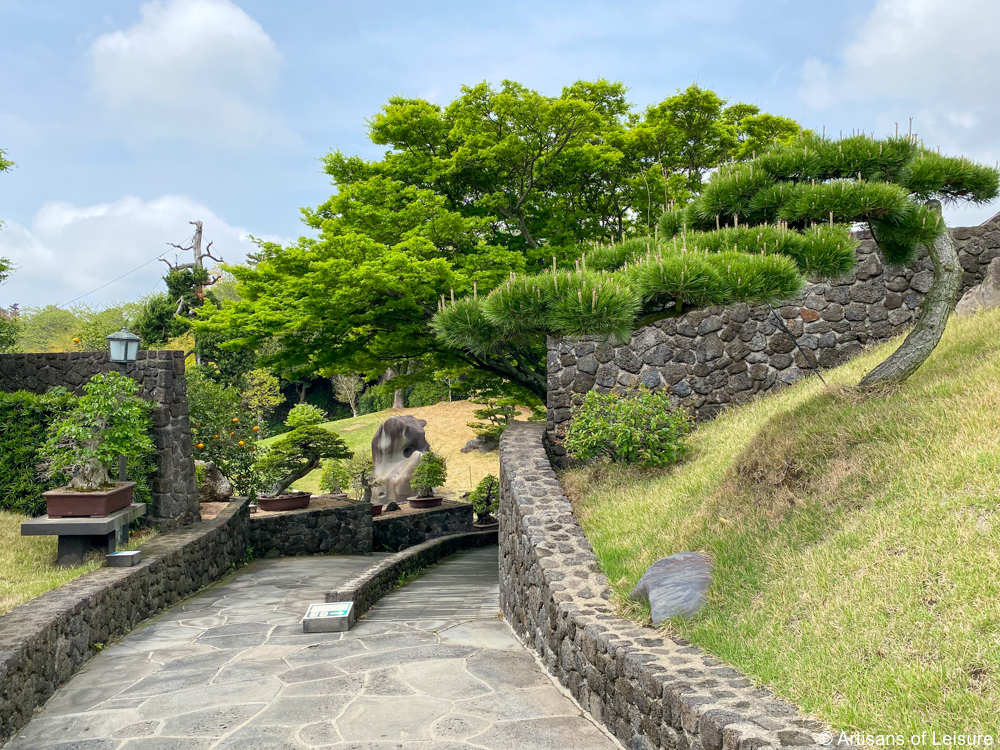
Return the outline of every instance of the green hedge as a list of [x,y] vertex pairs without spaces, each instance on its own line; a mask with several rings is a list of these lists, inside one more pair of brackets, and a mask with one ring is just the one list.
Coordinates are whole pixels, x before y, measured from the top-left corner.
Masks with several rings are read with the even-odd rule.
[[50,424],[68,412],[76,402],[76,397],[66,393],[54,393],[39,395],[22,391],[11,393],[0,393],[0,509],[31,516],[43,515],[45,511],[45,501],[40,494],[58,484],[41,477],[37,469],[39,460],[38,451],[47,438]]
[[[78,397],[57,389],[52,392],[40,395],[23,391],[0,393],[0,509],[33,517],[45,514],[45,503],[42,493],[66,482],[46,479],[38,472],[39,450],[47,438],[50,424],[72,410]],[[138,483],[134,491],[135,501],[151,504],[151,477],[155,470],[154,458],[151,456],[140,461],[130,461],[127,467],[129,478]]]

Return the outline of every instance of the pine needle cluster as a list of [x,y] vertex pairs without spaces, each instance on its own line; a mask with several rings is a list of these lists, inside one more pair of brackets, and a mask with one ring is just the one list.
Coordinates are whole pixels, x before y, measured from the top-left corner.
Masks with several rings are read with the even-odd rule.
[[788,144],[777,144],[750,161],[720,167],[691,204],[662,214],[655,234],[591,248],[577,259],[573,270],[554,268],[543,273],[512,277],[485,296],[447,301],[442,298],[433,326],[443,343],[478,355],[499,354],[545,334],[570,336],[593,335],[625,342],[636,325],[705,305],[743,303],[772,303],[797,297],[808,278],[840,277],[852,269],[858,242],[851,233],[859,224],[870,227],[888,264],[899,264],[912,259],[919,247],[932,243],[947,229],[939,214],[921,203],[928,199],[986,202],[998,194],[1000,175],[995,169],[928,151],[909,135],[878,140],[862,133],[834,140],[806,131]]

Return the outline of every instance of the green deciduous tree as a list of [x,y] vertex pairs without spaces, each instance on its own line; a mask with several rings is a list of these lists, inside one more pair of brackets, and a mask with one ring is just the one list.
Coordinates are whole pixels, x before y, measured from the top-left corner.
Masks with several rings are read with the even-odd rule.
[[[541,271],[555,255],[557,264],[571,265],[581,242],[618,240],[638,226],[649,227],[667,204],[686,202],[708,172],[754,137],[744,124],[762,116],[756,107],[744,105],[736,112],[714,93],[695,86],[642,113],[632,113],[623,84],[600,80],[578,82],[548,97],[512,81],[463,87],[460,96],[445,107],[418,99],[394,97],[369,121],[371,141],[390,147],[382,159],[370,162],[335,150],[323,160],[338,192],[318,208],[303,210],[306,223],[319,234],[284,247],[263,241],[247,266],[231,267],[240,300],[226,305],[205,304],[195,325],[200,339],[212,335],[231,351],[254,351],[269,342],[274,347],[264,360],[290,380],[331,372],[358,372],[373,380],[392,370],[397,391],[440,369],[465,365],[497,375],[537,394],[544,392],[544,349],[535,337],[504,341],[502,356],[491,349],[451,346],[428,326],[443,296],[481,296],[514,274]],[[407,365],[421,359],[422,369]]]

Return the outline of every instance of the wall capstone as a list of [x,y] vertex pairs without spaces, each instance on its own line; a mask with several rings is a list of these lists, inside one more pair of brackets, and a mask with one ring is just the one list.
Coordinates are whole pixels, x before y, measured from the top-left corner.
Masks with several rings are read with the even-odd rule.
[[788,746],[819,748],[819,735],[827,726],[800,715],[794,706],[775,697],[767,688],[755,687],[743,674],[680,638],[668,638],[655,631],[614,616],[607,581],[545,454],[544,425],[516,422],[506,429],[501,441],[500,556],[501,611],[523,642],[540,656],[546,667],[598,721],[602,722],[627,748],[634,750],[755,750]]

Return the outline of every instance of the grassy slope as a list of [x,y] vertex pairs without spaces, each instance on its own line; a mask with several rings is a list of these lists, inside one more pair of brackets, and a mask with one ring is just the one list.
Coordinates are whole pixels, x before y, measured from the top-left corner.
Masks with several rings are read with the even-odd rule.
[[[692,457],[669,474],[578,469],[563,476],[588,535],[620,598],[626,595],[648,565],[663,555],[699,548],[713,557],[717,573],[708,608],[691,621],[677,620],[669,626],[834,725],[874,733],[913,733],[924,730],[1000,732],[1000,311],[950,321],[945,337],[928,362],[902,388],[877,398],[864,398],[850,387],[895,346],[885,345],[826,375],[831,391],[812,378],[780,393],[732,410],[692,435]],[[634,617],[649,614],[619,599]]]
[[[473,452],[463,454],[460,449],[476,435],[466,424],[475,420],[473,411],[482,407],[466,401],[456,401],[399,410],[389,410],[326,423],[322,426],[339,434],[352,451],[369,448],[375,432],[383,420],[394,415],[409,415],[426,420],[425,433],[432,448],[447,460],[449,478],[444,488],[446,492],[466,492],[487,474],[499,475],[499,453],[495,451],[487,453]],[[293,486],[299,489],[318,493],[320,470],[316,470]],[[269,438],[263,441],[265,445],[278,438]]]

